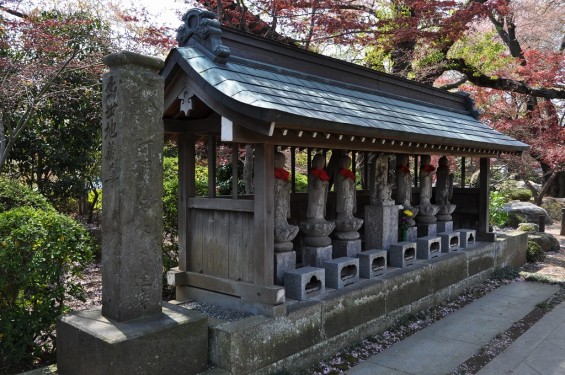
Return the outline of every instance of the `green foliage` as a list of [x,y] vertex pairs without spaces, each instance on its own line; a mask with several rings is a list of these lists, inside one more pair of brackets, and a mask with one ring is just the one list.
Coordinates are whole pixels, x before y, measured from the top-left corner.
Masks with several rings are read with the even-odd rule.
[[559,202],[554,199],[545,199],[541,205],[541,207],[545,209],[550,217],[554,220],[557,221],[561,221],[562,217],[562,208],[564,208]]
[[[232,195],[232,163],[228,163],[218,167],[216,173],[217,194],[221,195]],[[245,187],[242,178],[238,178],[238,194],[245,194]],[[243,173],[243,169],[244,165],[242,161],[238,160],[238,176],[242,177]]]
[[297,173],[295,176],[295,186],[296,192],[305,192],[307,191],[308,183],[308,178],[307,176],[303,174]]
[[494,270],[494,271],[491,275],[491,279],[500,280],[512,280],[518,277],[519,277],[520,273],[519,268],[509,266],[506,267],[498,268]]
[[522,223],[526,222],[526,220],[524,216],[519,214],[514,213],[510,213],[508,217],[508,221],[507,222],[508,226],[512,227],[513,228],[518,228],[518,226]]
[[500,192],[496,191],[491,191],[489,199],[489,225],[501,227],[507,223],[509,214],[504,210],[504,206],[506,202],[504,195]]
[[57,213],[53,210],[41,210],[28,207],[18,207],[0,214],[0,309],[3,313],[0,317],[0,372],[31,366],[37,360],[53,359],[55,344],[53,331],[57,317],[66,311],[65,300],[67,296],[83,299],[84,294],[81,285],[70,279],[79,275],[87,264],[92,261],[92,248],[90,236],[82,226],[70,218]]
[[175,156],[168,156],[166,151],[163,160],[163,239],[162,251],[163,271],[163,292],[164,296],[172,295],[172,288],[167,285],[166,280],[166,272],[172,268],[178,266],[178,172],[178,158]]
[[195,168],[195,178],[196,192],[196,196],[208,196],[208,169],[206,165],[197,164]]
[[542,249],[540,245],[533,241],[529,240],[528,239],[527,256],[527,261],[530,262],[540,262],[544,260],[546,256],[545,252]]
[[54,209],[43,195],[24,186],[17,181],[4,178],[0,178],[0,212],[7,211],[17,207],[25,206],[48,211]]
[[512,189],[506,192],[507,195],[510,200],[517,200],[521,201],[528,202],[530,201],[532,197],[532,192],[528,189],[523,189],[515,188],[517,189]]

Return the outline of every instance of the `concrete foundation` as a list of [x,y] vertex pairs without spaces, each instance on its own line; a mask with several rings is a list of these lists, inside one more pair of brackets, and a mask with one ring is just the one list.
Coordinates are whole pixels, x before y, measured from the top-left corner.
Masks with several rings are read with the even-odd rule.
[[112,321],[102,316],[100,310],[90,310],[77,312],[65,315],[57,323],[57,363],[59,375],[80,375],[167,374],[194,374],[207,369],[208,349],[208,318],[200,313],[167,304],[160,313],[125,322]]
[[359,269],[361,278],[370,279],[374,278],[381,275],[385,275],[387,268],[387,250],[368,250],[359,254]]
[[274,253],[274,261],[275,265],[274,269],[275,273],[275,284],[277,285],[284,286],[284,274],[289,271],[296,269],[296,251],[286,251],[288,252]]
[[332,253],[333,258],[348,257],[357,257],[361,250],[362,242],[360,239],[354,240],[337,240],[333,239],[332,244],[333,248]]

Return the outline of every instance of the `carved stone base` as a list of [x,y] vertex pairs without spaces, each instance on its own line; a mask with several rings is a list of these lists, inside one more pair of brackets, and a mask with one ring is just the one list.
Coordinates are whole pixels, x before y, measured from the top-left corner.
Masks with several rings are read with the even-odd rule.
[[324,262],[323,266],[325,269],[326,285],[331,288],[340,289],[348,285],[359,282],[359,258],[342,257]]
[[475,244],[476,238],[476,230],[472,229],[460,229],[456,232],[459,232],[460,236],[460,244],[461,248],[467,248],[471,247]]
[[369,205],[365,207],[365,248],[370,249],[388,249],[393,244],[397,242],[399,205],[380,206]]
[[391,245],[388,251],[388,264],[392,267],[404,268],[413,264],[416,258],[416,243],[410,242],[402,242]]
[[449,232],[453,232],[453,221],[438,221],[437,224],[437,231],[438,233]]
[[329,236],[335,227],[335,223],[326,221],[314,223],[304,222],[299,224],[300,230],[305,234],[303,242],[305,246],[318,247],[322,247],[331,245],[331,240]]
[[441,233],[437,236],[441,237],[442,245],[442,251],[443,253],[447,253],[459,250],[460,248],[460,239],[459,232],[453,232],[449,233]]
[[274,254],[275,270],[275,284],[277,285],[284,286],[284,276],[286,272],[296,269],[296,251],[286,251],[288,252],[276,253]]
[[361,250],[361,239],[349,241],[337,240],[332,240],[333,254],[333,258],[348,257],[357,257]]
[[387,269],[387,250],[370,250],[359,253],[359,262],[360,276],[361,278],[370,279],[385,274]]
[[302,262],[303,266],[322,267],[322,262],[328,261],[332,259],[332,245],[328,246],[320,247],[304,246],[302,253]]
[[420,224],[416,226],[417,230],[418,237],[421,237],[436,236],[437,232],[437,224]]
[[275,253],[279,253],[288,252],[293,250],[293,243],[291,242],[284,242],[280,243],[275,243],[274,245],[274,249]]
[[430,236],[426,237],[418,238],[416,242],[417,244],[417,259],[424,259],[428,260],[441,255],[442,243],[440,237]]
[[325,293],[325,270],[322,268],[305,267],[290,271],[285,274],[285,282],[284,280],[286,297],[302,301],[319,295]]

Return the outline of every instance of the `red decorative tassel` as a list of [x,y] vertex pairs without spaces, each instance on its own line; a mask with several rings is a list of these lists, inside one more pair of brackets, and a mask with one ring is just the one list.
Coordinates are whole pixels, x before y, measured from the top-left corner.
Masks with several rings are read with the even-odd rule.
[[347,178],[349,178],[354,181],[355,181],[355,174],[350,170],[345,168],[341,168],[339,171],[340,174]]
[[290,173],[283,168],[275,168],[274,173],[275,178],[288,182],[290,178]]
[[396,168],[400,171],[406,175],[409,175],[410,174],[410,170],[407,166],[403,165],[400,165]]
[[424,165],[422,168],[423,171],[429,173],[434,171],[437,169],[432,165]]
[[323,181],[329,181],[330,178],[329,177],[325,170],[322,168],[318,168],[316,169],[312,169],[310,173],[314,176],[318,178]]

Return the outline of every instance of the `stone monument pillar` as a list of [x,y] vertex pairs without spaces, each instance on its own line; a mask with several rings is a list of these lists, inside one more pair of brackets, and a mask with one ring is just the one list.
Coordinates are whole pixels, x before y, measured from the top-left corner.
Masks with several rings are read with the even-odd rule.
[[437,171],[437,175],[435,197],[436,205],[439,205],[439,210],[436,216],[438,221],[438,232],[451,232],[453,229],[453,223],[451,214],[455,211],[456,205],[450,203],[449,199],[451,199],[453,192],[453,181],[454,177],[453,173],[450,173],[447,157],[443,156],[439,160]]
[[289,172],[284,169],[286,160],[285,155],[280,152],[275,152],[274,159],[275,168],[274,173],[275,177],[274,182],[274,233],[275,267],[275,283],[278,285],[284,285],[284,273],[296,268],[296,253],[293,249],[293,245],[292,241],[298,233],[299,229],[297,226],[289,225],[287,219],[290,218],[290,191],[291,187],[289,181],[290,177]]
[[[412,178],[410,172],[408,155],[402,154],[396,155],[396,192],[395,203],[401,206],[401,217],[399,225],[400,233],[400,238],[402,238],[402,232],[406,231],[406,241],[415,241],[417,237],[417,229],[414,227],[415,223],[414,219],[418,212],[418,208],[411,205],[412,193]],[[408,210],[412,214],[408,216]]]
[[380,155],[371,166],[374,182],[371,187],[370,200],[370,205],[365,207],[365,250],[379,249],[386,250],[393,244],[397,242],[398,226],[398,211],[399,207],[391,198],[391,194],[392,190],[388,172],[389,164],[389,155]]
[[431,165],[431,157],[428,155],[421,155],[420,180],[420,203],[417,207],[419,211],[416,221],[418,224],[418,237],[435,236],[437,232],[437,227],[436,223],[437,219],[435,216],[439,210],[439,206],[431,204],[432,190],[432,176],[435,172],[436,168]]
[[351,158],[346,155],[342,155],[339,160],[338,170],[335,176],[336,208],[336,218],[334,221],[337,229],[332,233],[334,238],[332,242],[333,248],[333,258],[346,257],[356,257],[361,250],[361,243],[360,236],[358,231],[361,227],[363,223],[362,219],[355,218],[353,215],[356,211],[356,197],[355,174],[350,170],[351,164]]
[[320,267],[324,261],[332,259],[332,251],[331,240],[329,236],[335,227],[334,223],[330,222],[325,219],[327,197],[328,192],[329,176],[324,168],[325,160],[323,154],[316,154],[312,160],[312,169],[309,173],[308,180],[308,202],[306,220],[299,225],[300,229],[304,234],[303,265],[307,265],[316,267]]
[[176,374],[201,372],[207,366],[207,318],[201,314],[161,302],[162,288],[162,176],[164,79],[157,73],[163,66],[162,60],[127,52],[120,52],[106,57],[104,61],[111,70],[103,77],[103,157],[102,174],[104,191],[102,225],[103,231],[102,254],[102,309],[75,312],[62,317],[57,324],[58,374],[126,374],[142,372]]

